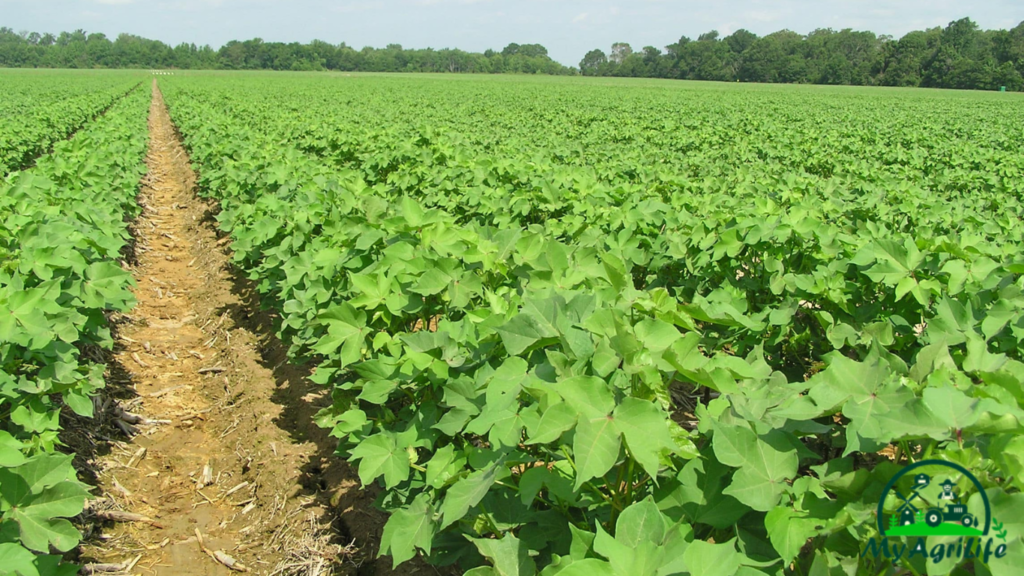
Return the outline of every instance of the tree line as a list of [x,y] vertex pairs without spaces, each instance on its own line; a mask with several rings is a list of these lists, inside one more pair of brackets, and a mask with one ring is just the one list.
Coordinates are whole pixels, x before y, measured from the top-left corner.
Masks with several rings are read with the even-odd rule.
[[392,43],[383,48],[364,47],[358,50],[343,43],[336,45],[316,39],[308,44],[269,42],[258,39],[229,42],[218,49],[186,43],[175,46],[129,34],[121,34],[113,41],[101,33],[65,32],[56,35],[13,31],[7,27],[0,28],[0,67],[87,68],[138,68],[406,72],[511,73],[663,78],[752,82],[941,87],[946,88],[1024,90],[1024,22],[1009,30],[982,30],[968,17],[945,26],[911,32],[898,39],[865,31],[818,29],[805,36],[785,29],[762,37],[743,29],[724,37],[714,30],[693,40],[685,36],[663,50],[649,45],[636,52],[628,43],[615,43],[608,54],[598,48],[587,53],[577,68],[567,67],[551,59],[546,48],[538,44],[510,44],[500,51],[468,52],[456,49],[407,49]]
[[695,40],[685,37],[661,50],[650,45],[637,52],[627,43],[615,43],[608,54],[598,49],[588,52],[580,63],[581,74],[594,76],[644,77],[749,82],[938,87],[942,88],[1023,90],[1024,86],[1024,21],[1010,30],[981,30],[970,18],[962,18],[946,26],[911,32],[898,39],[865,31],[818,29],[806,35],[784,30],[761,37],[742,29],[722,38],[716,30],[703,34]]
[[335,45],[317,39],[307,44],[297,43],[266,42],[259,38],[243,41],[230,41],[219,49],[186,43],[172,47],[162,42],[122,33],[113,41],[103,34],[78,30],[57,35],[25,32],[16,33],[8,26],[0,29],[0,67],[19,68],[149,68],[256,70],[407,72],[492,73],[515,73],[560,75],[579,74],[575,68],[565,66],[551,59],[545,47],[538,44],[510,44],[500,51],[488,50],[480,54],[456,49],[407,49],[398,44],[390,44],[383,48],[366,47],[358,50],[343,43]]

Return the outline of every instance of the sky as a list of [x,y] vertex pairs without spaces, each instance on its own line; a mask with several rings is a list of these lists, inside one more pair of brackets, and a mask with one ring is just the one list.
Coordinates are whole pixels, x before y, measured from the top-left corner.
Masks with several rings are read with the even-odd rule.
[[608,52],[613,42],[629,42],[635,50],[650,45],[662,48],[684,36],[694,38],[714,28],[724,36],[743,27],[761,36],[784,28],[804,34],[818,28],[868,30],[898,38],[909,31],[941,26],[967,15],[984,29],[1011,28],[1024,20],[1024,0],[976,0],[969,2],[946,0],[589,0],[287,0],[0,0],[0,25],[19,31],[51,32],[74,31],[101,32],[112,38],[123,31],[175,45],[182,42],[218,47],[231,40],[244,40],[259,37],[266,41],[305,42],[318,39],[359,48],[397,43],[407,48],[458,48],[470,51],[499,50],[510,42],[543,44],[552,58],[566,65],[577,65],[586,52],[597,47]]

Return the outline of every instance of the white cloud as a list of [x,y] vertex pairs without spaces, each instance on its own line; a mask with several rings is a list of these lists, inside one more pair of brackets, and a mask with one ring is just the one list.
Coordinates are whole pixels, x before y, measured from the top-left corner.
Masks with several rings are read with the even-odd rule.
[[134,3],[134,0],[94,0],[95,3],[106,5],[125,5]]
[[577,23],[582,22],[587,19],[589,15],[587,12],[584,12],[579,14],[572,19],[572,23]]

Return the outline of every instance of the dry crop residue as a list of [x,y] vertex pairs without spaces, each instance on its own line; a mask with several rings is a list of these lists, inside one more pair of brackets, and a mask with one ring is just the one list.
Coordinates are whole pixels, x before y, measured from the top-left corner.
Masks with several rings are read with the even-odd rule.
[[[112,367],[122,369],[130,396],[103,413],[113,413],[121,434],[115,438],[106,437],[110,451],[92,463],[104,495],[91,503],[87,517],[95,521],[93,533],[82,543],[81,558],[89,572],[118,568],[134,574],[184,575],[227,574],[234,569],[260,574],[323,574],[331,566],[353,574],[367,553],[348,545],[348,529],[336,530],[323,489],[340,487],[343,505],[365,500],[342,479],[322,480],[323,470],[338,466],[327,461],[322,442],[312,441],[310,416],[321,399],[312,387],[303,388],[260,356],[261,338],[243,326],[250,310],[234,290],[224,240],[219,240],[208,221],[210,207],[193,195],[194,175],[156,85],[150,113],[149,171],[139,196],[145,212],[135,223],[137,264],[134,271],[138,304],[120,330]],[[372,532],[379,531],[380,518],[374,518]]]

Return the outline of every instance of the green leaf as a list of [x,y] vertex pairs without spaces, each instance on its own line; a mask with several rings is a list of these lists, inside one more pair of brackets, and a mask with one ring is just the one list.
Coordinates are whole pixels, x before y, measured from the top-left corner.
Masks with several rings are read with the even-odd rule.
[[466,515],[470,509],[480,503],[496,480],[500,464],[495,464],[481,471],[477,471],[458,481],[447,490],[440,508],[442,522],[440,526],[441,531]]
[[993,559],[988,566],[992,576],[1017,576],[1018,572],[1024,564],[1024,551],[1021,550],[1019,539],[1016,544],[1008,546],[1004,558],[997,559]]
[[60,552],[69,551],[79,544],[80,535],[73,525],[67,520],[62,518],[49,518],[36,516],[21,509],[14,509],[10,516],[19,524],[21,541],[26,547],[39,552],[48,552],[51,545]]
[[17,573],[21,576],[39,576],[39,573],[34,563],[36,556],[18,544],[9,542],[0,544],[0,573],[9,574]]
[[357,310],[351,305],[346,303],[330,307],[318,316],[318,320],[329,327],[327,333],[313,346],[313,350],[322,355],[332,355],[341,347],[341,357],[345,364],[350,364],[359,361],[361,355],[360,351],[366,330],[366,316],[364,312]]
[[586,559],[578,560],[574,561],[563,569],[557,572],[557,576],[617,576],[608,562],[599,559],[591,558]]
[[426,296],[437,294],[447,288],[452,279],[446,274],[435,268],[429,268],[419,279],[416,284],[410,291]]
[[331,419],[327,427],[332,427],[331,436],[339,438],[343,438],[352,433],[363,428],[368,422],[366,414],[364,411],[357,408],[353,408]]
[[72,465],[73,456],[61,454],[36,455],[27,463],[11,471],[24,479],[29,491],[33,494],[37,494],[44,489],[66,480],[75,478],[75,471]]
[[999,333],[1002,329],[1014,316],[1016,312],[1014,304],[1009,301],[1004,299],[1000,299],[988,310],[981,325],[982,331],[986,340],[990,340]]
[[607,558],[616,576],[656,576],[658,570],[664,563],[667,550],[660,542],[642,541],[638,542],[633,546],[626,545],[619,540],[611,538],[598,524],[594,547],[595,552]]
[[457,459],[452,445],[446,445],[436,451],[431,459],[427,462],[426,469],[426,476],[425,480],[427,484],[435,488],[441,488],[462,466],[456,467]]
[[716,459],[711,446],[706,446],[701,453],[701,458],[696,458],[686,463],[674,482],[663,482],[668,491],[659,497],[659,507],[675,516],[675,509],[681,509],[687,520],[693,523],[700,523],[721,529],[728,528],[750,511],[750,507],[741,503],[731,496],[723,494],[723,486],[729,479],[730,469]]
[[132,280],[130,274],[112,262],[96,262],[89,265],[85,271],[85,280],[82,284],[82,298],[85,306],[98,309],[127,310],[128,304],[134,302],[132,294],[123,288]]
[[852,397],[856,400],[862,400],[871,396],[885,380],[888,373],[888,369],[876,360],[872,362],[858,362],[841,355],[831,360],[827,369],[817,374],[808,381],[810,388],[808,394],[822,410],[827,411],[839,407],[848,399]]
[[556,499],[569,502],[574,501],[571,475],[562,473],[559,469],[559,464],[554,464],[551,469],[544,465],[532,467],[524,472],[520,477],[519,487],[520,497],[524,505],[531,505],[542,488],[547,488],[549,495],[549,499]]
[[414,227],[420,227],[425,223],[426,215],[423,207],[410,197],[404,196],[401,201],[402,214],[409,226]]
[[622,359],[618,355],[611,347],[607,338],[600,338],[598,342],[591,360],[593,371],[602,377],[606,377],[622,363]]
[[386,403],[390,395],[398,386],[399,382],[395,380],[369,380],[363,382],[361,391],[357,399],[373,404],[381,405]]
[[765,518],[765,523],[771,543],[782,558],[784,564],[789,564],[797,555],[808,540],[817,534],[816,524],[817,520],[808,518],[789,507],[776,507],[768,512]]
[[493,565],[493,571],[498,576],[533,576],[537,573],[536,564],[529,554],[529,550],[512,533],[507,533],[500,540],[470,538],[482,556],[488,559]]
[[668,527],[664,516],[655,503],[653,497],[649,496],[643,500],[632,504],[623,510],[616,522],[615,539],[627,546],[635,548],[642,542],[652,542],[659,545],[665,538]]
[[45,489],[39,494],[28,499],[22,506],[22,510],[31,515],[43,518],[64,517],[73,517],[82,512],[85,502],[90,495],[81,484],[74,482],[62,482],[54,486]]
[[735,549],[735,539],[721,544],[714,544],[695,539],[687,548],[683,554],[683,558],[692,576],[731,576],[737,573],[745,557]]
[[977,400],[969,397],[962,392],[951,386],[930,386],[925,389],[922,396],[924,404],[934,415],[951,428],[958,430],[966,428],[974,424],[981,415],[976,408]]
[[93,417],[93,412],[94,408],[92,400],[88,395],[78,391],[73,390],[63,393],[64,402],[77,414],[89,418]]
[[406,480],[410,471],[409,455],[404,448],[399,448],[391,433],[381,433],[369,437],[360,442],[351,452],[351,461],[360,460],[358,472],[361,481],[364,486],[369,484],[383,474],[386,487],[389,489]]
[[614,420],[616,428],[622,433],[630,452],[652,478],[656,478],[659,467],[659,454],[663,451],[675,451],[676,444],[670,432],[668,415],[653,403],[635,398],[626,397],[614,411]]
[[24,445],[7,432],[0,429],[0,467],[15,467],[23,464],[28,460],[21,451]]
[[381,555],[390,551],[394,567],[414,557],[418,548],[429,555],[431,551],[432,540],[437,531],[434,511],[429,502],[429,496],[424,493],[420,493],[410,506],[398,510],[392,513],[384,527],[381,539]]
[[576,376],[559,381],[552,387],[565,401],[570,407],[584,418],[594,419],[606,416],[611,413],[615,406],[614,397],[610,387],[603,379],[591,376]]
[[713,446],[715,454],[722,463],[737,468],[730,485],[722,492],[757,510],[767,512],[777,505],[781,495],[786,489],[786,481],[796,476],[799,459],[795,449],[773,437],[771,445],[744,426],[732,426],[714,422]]
[[963,362],[963,369],[967,372],[996,372],[1006,363],[1007,359],[1006,354],[993,354],[989,352],[987,343],[977,334],[971,333],[966,336],[968,353]]
[[[1004,529],[1013,537],[1020,537],[1024,532],[1024,493],[1007,494],[1002,488],[988,488],[986,492],[991,508],[992,516],[999,519],[1004,525]],[[969,510],[985,510],[979,493],[973,493],[967,502]]]
[[593,545],[596,534],[581,529],[570,523],[569,527],[572,535],[570,550],[570,555],[573,560],[581,560],[592,554],[593,550]]
[[19,406],[12,411],[9,419],[14,423],[24,428],[26,432],[35,433],[40,433],[48,431],[54,431],[59,429],[59,411],[45,406],[37,397],[27,405],[23,405]]
[[508,354],[513,355],[519,355],[542,339],[556,337],[557,333],[547,328],[532,315],[525,313],[520,313],[501,326],[495,329],[500,336]]
[[534,430],[528,430],[529,438],[525,444],[529,445],[554,442],[564,433],[572,428],[576,424],[578,413],[566,402],[560,402],[549,407],[544,412]]
[[647,349],[653,352],[660,352],[667,349],[683,336],[673,325],[658,319],[645,319],[635,326],[637,336]]
[[605,416],[592,419],[581,419],[577,426],[573,444],[573,452],[577,469],[575,487],[576,491],[588,480],[592,478],[602,476],[610,470],[617,460],[620,452],[620,434],[615,427],[613,418]]

